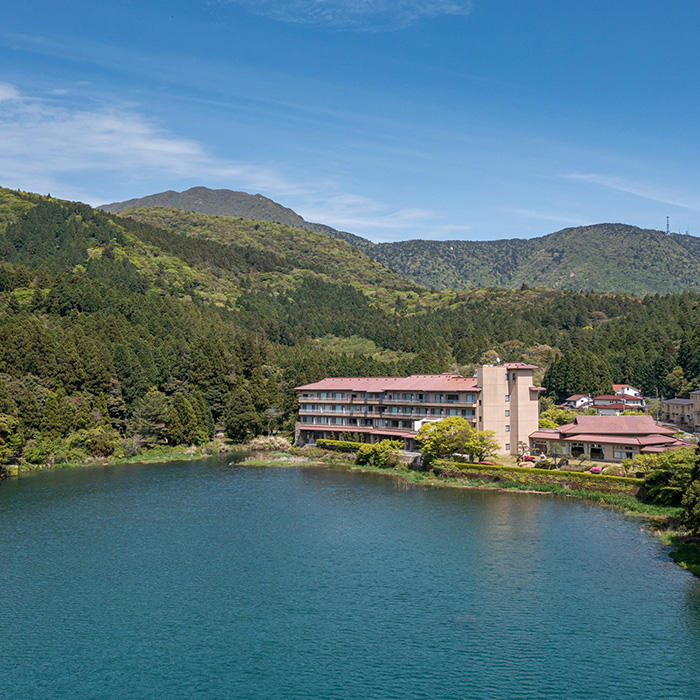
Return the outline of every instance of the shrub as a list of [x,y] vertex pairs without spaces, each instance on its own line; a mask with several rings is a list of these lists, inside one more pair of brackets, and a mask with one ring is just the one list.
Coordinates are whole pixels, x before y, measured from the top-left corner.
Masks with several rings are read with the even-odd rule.
[[263,451],[288,451],[291,447],[291,443],[287,438],[280,436],[259,436],[254,438],[247,443],[246,447],[252,450]]
[[362,465],[366,465],[384,468],[397,466],[399,463],[396,452],[404,447],[402,440],[383,440],[377,443],[361,445],[357,452],[356,463]]

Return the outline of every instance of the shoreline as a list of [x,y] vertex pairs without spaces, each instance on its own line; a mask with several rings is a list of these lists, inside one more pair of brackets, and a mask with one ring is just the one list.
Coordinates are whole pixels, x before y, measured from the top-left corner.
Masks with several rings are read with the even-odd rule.
[[423,472],[415,472],[399,468],[385,468],[364,465],[350,467],[350,471],[379,474],[396,478],[406,483],[441,488],[453,488],[511,493],[534,494],[544,496],[559,496],[615,510],[625,516],[642,517],[647,521],[650,531],[660,542],[664,546],[669,548],[668,554],[673,563],[700,579],[700,539],[691,537],[686,532],[674,528],[681,508],[677,507],[646,504],[632,496],[627,496],[621,499],[614,495],[591,491],[581,491],[557,487],[551,488],[544,484],[542,488],[523,488],[515,482],[499,482],[497,486],[494,482],[461,480],[447,477],[440,477]]
[[341,467],[351,472],[379,474],[410,484],[438,488],[451,488],[547,496],[559,496],[580,501],[587,501],[595,505],[616,510],[625,516],[644,517],[652,533],[665,546],[669,548],[669,557],[679,567],[700,578],[700,541],[675,527],[681,507],[650,505],[628,495],[569,489],[559,486],[542,483],[540,488],[514,482],[491,482],[485,479],[460,479],[396,467],[375,467],[355,464],[346,453],[327,453],[322,456],[310,458],[280,450],[252,450],[248,445],[233,445],[219,441],[196,447],[164,449],[160,447],[129,457],[37,466],[30,468],[16,468],[6,474],[6,478],[17,478],[24,474],[60,469],[85,468],[135,464],[158,464],[221,457],[243,452],[256,453],[238,462],[229,462],[230,466],[288,468],[320,468]]
[[156,447],[128,457],[106,458],[98,458],[77,462],[67,462],[55,464],[29,465],[6,465],[6,478],[16,478],[31,473],[65,469],[102,467],[115,465],[138,464],[156,464],[180,461],[189,461],[227,455],[239,451],[245,451],[246,447],[242,445],[233,445],[220,441],[214,441],[194,448],[190,446],[184,448],[180,446],[171,448]]

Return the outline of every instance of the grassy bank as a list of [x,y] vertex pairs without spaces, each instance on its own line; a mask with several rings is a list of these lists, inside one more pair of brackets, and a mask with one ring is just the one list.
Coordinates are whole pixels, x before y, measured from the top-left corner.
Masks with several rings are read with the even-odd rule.
[[675,530],[667,530],[665,531],[656,531],[656,533],[663,543],[667,545],[671,548],[670,556],[677,565],[687,570],[696,576],[700,578],[700,539],[689,536],[687,533]]
[[[560,484],[552,483],[537,483],[535,471],[543,472],[543,478],[551,478],[552,472],[545,470],[520,469],[524,472],[528,472],[528,479],[524,482],[512,479],[495,481],[491,478],[479,477],[473,478],[468,470],[460,470],[461,476],[457,477],[429,472],[414,471],[403,468],[382,468],[367,466],[356,466],[355,470],[392,475],[410,483],[432,486],[500,490],[563,496],[596,503],[617,508],[629,514],[642,515],[658,521],[676,518],[682,510],[676,507],[644,503],[633,496],[625,493],[618,493],[602,490],[568,488]],[[499,468],[487,468],[491,472]],[[504,468],[509,471],[516,468]],[[620,477],[607,477],[611,479]]]
[[338,465],[347,466],[353,462],[354,456],[341,453],[325,452],[320,450],[311,454],[300,451],[274,451],[267,453],[263,456],[252,456],[243,460],[238,465],[248,467],[320,467]]
[[127,456],[99,458],[88,458],[84,460],[76,461],[59,462],[51,464],[36,464],[24,463],[7,467],[7,476],[11,477],[30,472],[40,470],[103,466],[115,464],[165,463],[175,461],[186,461],[200,459],[232,451],[233,447],[224,441],[217,440],[200,446],[177,446],[173,447],[163,446],[142,450],[133,455]]

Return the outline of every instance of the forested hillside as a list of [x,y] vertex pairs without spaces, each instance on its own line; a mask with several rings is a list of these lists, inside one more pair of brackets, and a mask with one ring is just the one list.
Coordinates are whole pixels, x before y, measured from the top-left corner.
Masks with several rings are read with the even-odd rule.
[[584,291],[591,290],[628,293],[638,295],[700,290],[700,239],[690,236],[664,233],[621,224],[601,224],[567,229],[540,238],[487,241],[410,241],[378,244],[368,253],[411,280],[428,287],[457,289],[490,286],[518,288],[523,285]]
[[252,220],[258,222],[264,221],[321,233],[351,243],[363,251],[374,246],[371,242],[354,234],[337,230],[323,224],[309,222],[292,210],[260,194],[253,195],[243,192],[221,189],[214,190],[204,187],[195,187],[181,192],[167,191],[130,200],[102,205],[98,208],[110,213],[115,213],[128,209],[162,207],[218,216],[227,216]]
[[138,220],[106,214],[82,205],[0,189],[0,460],[35,463],[135,451],[139,445],[202,443],[219,424],[236,440],[293,423],[296,409],[293,386],[329,376],[410,374],[459,368],[470,373],[479,361],[524,360],[548,368],[554,395],[584,384],[629,381],[648,394],[672,395],[700,387],[700,296],[697,292],[640,298],[625,295],[534,289],[431,292],[408,283],[377,265],[328,246],[328,239],[299,239],[300,253],[287,227],[255,229],[256,223],[145,212]]
[[165,207],[207,214],[273,222],[320,233],[345,241],[419,285],[435,289],[472,289],[486,287],[519,288],[523,285],[581,291],[589,290],[628,293],[638,295],[700,290],[700,238],[640,228],[623,224],[600,224],[566,229],[545,236],[529,239],[516,238],[490,241],[437,241],[420,239],[375,244],[364,238],[320,224],[307,222],[293,211],[261,195],[196,187],[181,193],[170,191],[101,207],[106,211],[115,212],[138,207]]

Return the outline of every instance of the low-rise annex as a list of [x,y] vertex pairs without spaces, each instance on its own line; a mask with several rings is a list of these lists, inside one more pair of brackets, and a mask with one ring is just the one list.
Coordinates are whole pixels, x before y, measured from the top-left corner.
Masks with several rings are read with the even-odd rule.
[[673,429],[657,425],[651,415],[641,416],[577,416],[573,422],[554,429],[539,429],[530,435],[530,445],[532,453],[576,457],[584,456],[589,459],[610,462],[619,462],[626,458],[632,458],[639,454],[654,454],[678,447],[690,446],[690,443],[677,439]]

